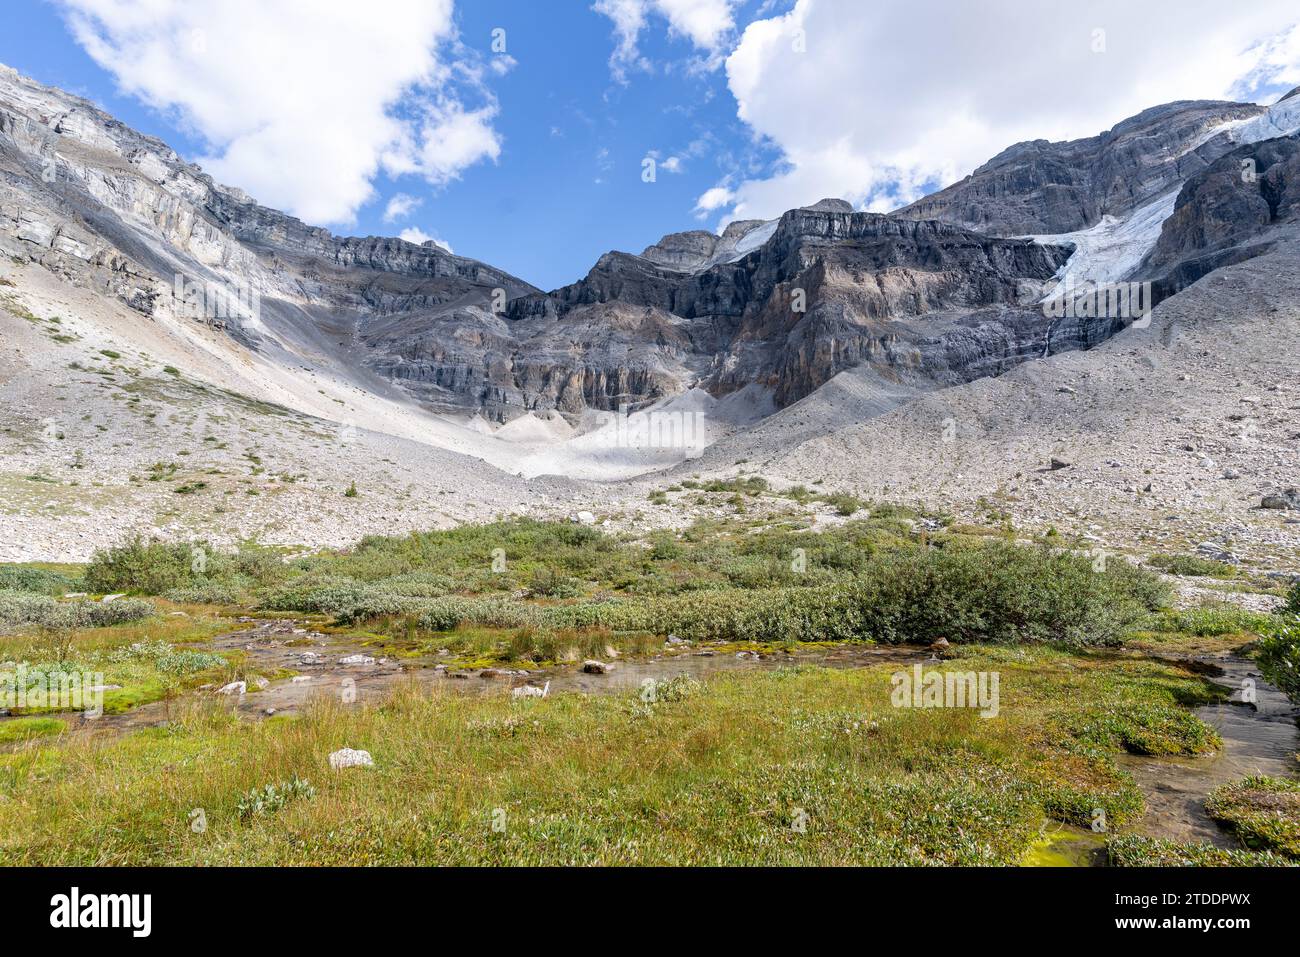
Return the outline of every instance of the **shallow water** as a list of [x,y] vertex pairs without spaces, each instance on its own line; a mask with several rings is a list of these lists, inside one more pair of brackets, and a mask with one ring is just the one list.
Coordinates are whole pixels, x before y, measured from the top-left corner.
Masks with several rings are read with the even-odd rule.
[[1137,831],[1147,836],[1180,841],[1202,841],[1226,848],[1242,846],[1205,813],[1204,802],[1210,792],[1219,786],[1252,774],[1292,778],[1300,769],[1295,756],[1300,750],[1300,730],[1295,721],[1300,712],[1281,692],[1266,683],[1249,660],[1237,658],[1212,659],[1224,672],[1211,680],[1233,689],[1238,700],[1243,679],[1253,680],[1257,699],[1255,708],[1239,702],[1197,708],[1196,715],[1219,732],[1225,745],[1218,754],[1196,757],[1152,757],[1121,755],[1119,765],[1131,773],[1145,794],[1148,809],[1136,826]]
[[[221,700],[248,717],[296,714],[315,697],[332,697],[358,703],[378,702],[404,681],[457,693],[506,694],[519,685],[549,686],[548,693],[613,694],[634,691],[647,679],[666,680],[682,674],[701,679],[719,673],[774,669],[809,664],[835,668],[858,668],[880,663],[925,660],[926,652],[912,648],[866,646],[798,649],[794,654],[779,652],[743,656],[696,646],[646,659],[629,660],[609,659],[613,669],[607,674],[586,674],[576,666],[529,669],[459,669],[439,667],[439,658],[386,658],[377,650],[341,643],[338,638],[311,631],[292,619],[248,623],[248,628],[212,639],[208,646],[215,652],[241,650],[247,657],[250,671],[293,670],[310,681],[276,680],[268,688]],[[105,715],[92,721],[66,716],[71,732],[104,735],[167,723],[175,705],[156,701],[117,715]],[[373,663],[344,665],[342,659],[358,654],[374,658]],[[318,655],[317,663],[304,663],[305,653]]]

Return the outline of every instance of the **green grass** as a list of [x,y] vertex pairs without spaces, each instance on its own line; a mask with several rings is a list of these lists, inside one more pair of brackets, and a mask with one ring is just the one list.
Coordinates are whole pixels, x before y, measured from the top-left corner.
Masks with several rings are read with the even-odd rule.
[[1170,574],[1182,576],[1211,577],[1222,579],[1229,579],[1238,576],[1238,571],[1233,565],[1191,554],[1165,554],[1161,553],[1150,556],[1147,561],[1148,565]]
[[20,717],[0,722],[0,746],[26,742],[39,737],[60,734],[66,727],[66,722],[57,718],[45,717]]
[[1259,634],[1271,624],[1273,616],[1246,610],[1230,604],[1204,606],[1176,611],[1166,611],[1152,616],[1141,625],[1145,630],[1182,633],[1202,637],[1217,637],[1227,635],[1240,635],[1246,637]]
[[[326,699],[298,718],[249,724],[214,706],[196,707],[168,728],[138,732],[110,742],[70,741],[50,750],[35,743],[0,757],[0,852],[7,863],[82,864],[1017,864],[1025,858],[1048,819],[1083,825],[1098,806],[1118,825],[1141,810],[1141,795],[1107,749],[1070,731],[1080,708],[1124,708],[1154,695],[1196,697],[1201,680],[1151,662],[1121,662],[1124,681],[1112,679],[1116,663],[1052,650],[971,649],[961,669],[1000,671],[1003,701],[998,719],[962,709],[906,710],[890,706],[892,665],[852,671],[807,667],[718,677],[647,704],[638,694],[589,697],[566,693],[532,701],[405,688],[383,703],[350,708]],[[251,791],[296,778],[313,782],[314,798],[285,801],[274,814],[241,814]],[[343,746],[370,750],[376,767],[332,772],[326,757]],[[185,826],[193,809],[202,808],[209,827],[200,835]]]

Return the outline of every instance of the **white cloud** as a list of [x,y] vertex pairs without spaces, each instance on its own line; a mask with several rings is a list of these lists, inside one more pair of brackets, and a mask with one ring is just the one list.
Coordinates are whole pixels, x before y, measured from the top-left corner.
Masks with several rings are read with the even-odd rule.
[[[492,125],[497,105],[480,80],[484,71],[456,41],[452,0],[386,0],[382,11],[346,0],[203,0],[59,0],[75,38],[100,65],[113,74],[122,90],[172,114],[209,144],[211,154],[197,159],[217,180],[241,187],[265,204],[285,209],[312,223],[351,223],[358,209],[375,196],[372,181],[379,171],[419,174],[436,184],[445,183],[471,164],[500,155],[500,140]],[[469,109],[457,97],[471,95],[480,103]]]
[[626,82],[628,72],[632,70],[651,71],[653,64],[640,53],[638,42],[641,34],[652,14],[667,21],[670,34],[688,39],[695,48],[709,54],[711,63],[720,62],[720,46],[735,27],[733,9],[740,0],[597,0],[592,9],[606,16],[613,22],[617,45],[610,59],[611,72],[619,82]]
[[449,253],[453,252],[452,246],[445,241],[432,236],[417,227],[409,227],[401,231],[398,238],[410,243],[421,245],[426,242],[432,241],[438,246],[444,249]]
[[[1268,43],[1300,19],[1294,0],[1259,0],[1250,4],[1226,4],[1218,0],[1097,0],[1088,4],[1044,3],[1034,0],[992,3],[956,3],[933,0],[890,0],[872,5],[868,16],[858,0],[799,0],[790,13],[750,23],[725,65],[740,118],[783,156],[777,173],[731,185],[728,218],[772,218],[789,208],[836,196],[881,211],[915,199],[935,184],[948,185],[1016,141],[1043,138],[1058,140],[1093,135],[1148,107],[1178,99],[1229,98],[1244,77],[1256,73],[1274,84],[1297,74],[1300,32]],[[717,189],[705,193],[696,209],[720,208]],[[1093,52],[1099,38],[1104,39],[1104,52]]]
[[728,188],[722,186],[718,186],[709,189],[698,198],[695,210],[698,219],[706,218],[709,213],[734,203],[736,198],[735,194]]
[[392,196],[387,203],[383,216],[384,222],[393,222],[408,216],[423,203],[423,199],[403,193],[397,193]]
[[670,156],[658,164],[658,168],[669,173],[676,174],[684,173],[685,169],[680,157],[676,156]]

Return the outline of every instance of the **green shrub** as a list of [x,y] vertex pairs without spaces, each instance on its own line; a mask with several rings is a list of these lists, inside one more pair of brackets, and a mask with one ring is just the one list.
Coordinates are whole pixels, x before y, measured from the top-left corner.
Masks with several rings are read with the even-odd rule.
[[1291,615],[1300,616],[1300,581],[1296,581],[1292,586],[1289,591],[1284,605],[1282,609],[1282,613]]
[[824,497],[824,501],[835,509],[839,515],[847,517],[855,514],[867,506],[865,502],[855,496],[847,494],[838,494]]
[[95,552],[85,574],[86,589],[99,593],[114,592],[174,596],[173,600],[225,603],[237,601],[240,593],[258,586],[265,587],[284,580],[291,571],[273,550],[252,546],[242,547],[234,554],[218,551],[206,541],[166,542],[136,536],[117,546]]
[[1288,616],[1279,618],[1265,629],[1265,633],[1256,646],[1256,658],[1262,673],[1267,680],[1285,693],[1293,702],[1300,703],[1300,617]]
[[15,565],[0,566],[0,591],[16,591],[52,595],[59,595],[75,590],[77,584],[73,579],[58,573],[35,567]]
[[128,592],[160,595],[167,591],[191,583],[194,555],[191,545],[183,543],[166,543],[137,536],[119,546],[95,552],[84,575],[88,590],[100,593],[115,592]]
[[883,642],[947,640],[988,643],[1047,642],[1074,646],[1117,644],[1135,622],[1168,598],[1168,591],[1152,575],[1121,561],[1109,562],[1103,572],[1094,571],[1091,558],[1040,546],[1029,548],[1002,542],[982,542],[973,546],[909,552],[878,563],[855,587],[855,604],[866,632]]
[[107,603],[86,600],[58,601],[49,596],[10,591],[0,593],[0,633],[25,626],[37,626],[56,629],[69,629],[106,627],[140,620],[154,614],[154,606],[146,601],[135,599],[120,599]]

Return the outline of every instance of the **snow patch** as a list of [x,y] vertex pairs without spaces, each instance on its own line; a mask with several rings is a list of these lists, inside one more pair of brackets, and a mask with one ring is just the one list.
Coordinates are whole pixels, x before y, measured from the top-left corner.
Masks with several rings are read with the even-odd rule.
[[[1087,284],[1107,284],[1121,281],[1134,270],[1158,240],[1163,223],[1173,212],[1181,185],[1138,208],[1123,219],[1108,215],[1095,225],[1086,229],[1062,234],[1042,234],[1025,237],[1045,244],[1074,245],[1075,251],[1054,277],[1057,283],[1077,287]],[[1057,293],[1054,289],[1044,297],[1044,302]]]

